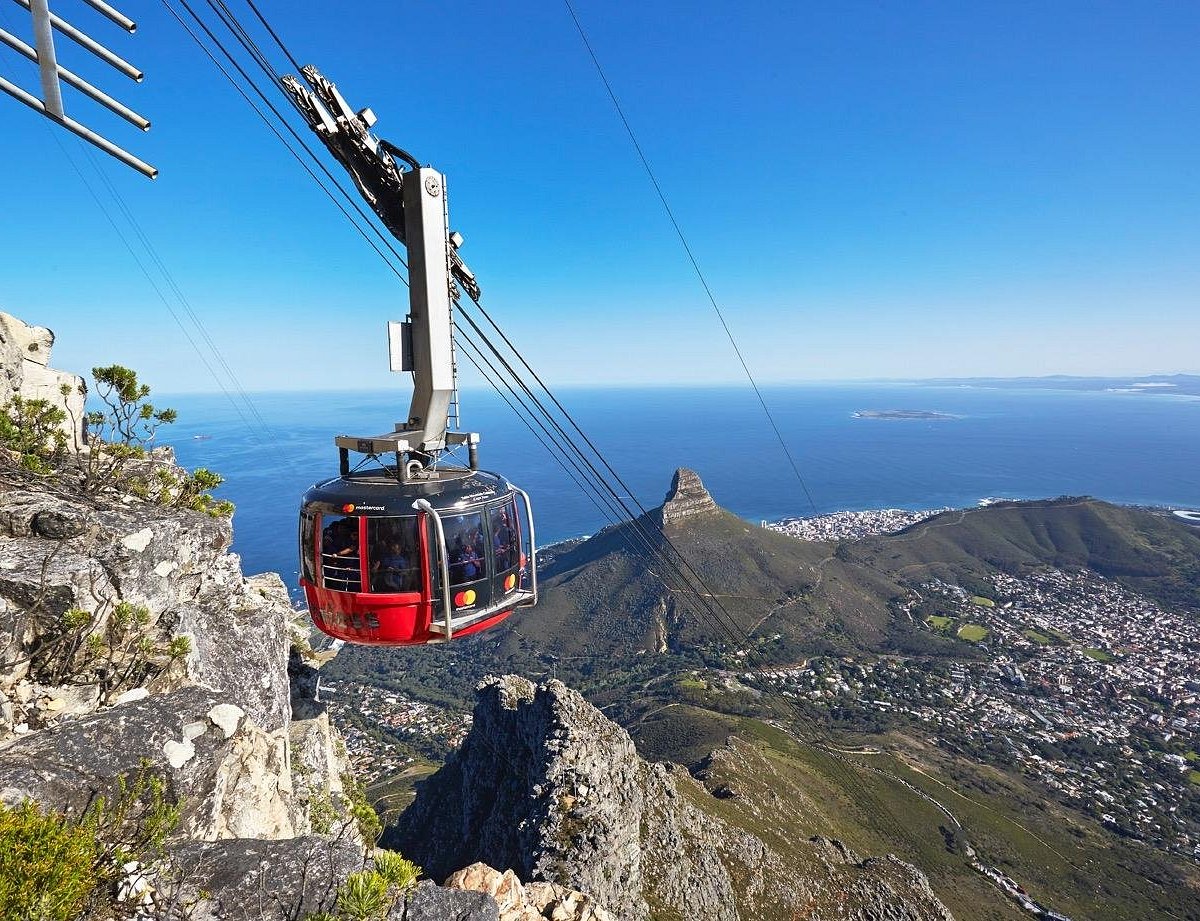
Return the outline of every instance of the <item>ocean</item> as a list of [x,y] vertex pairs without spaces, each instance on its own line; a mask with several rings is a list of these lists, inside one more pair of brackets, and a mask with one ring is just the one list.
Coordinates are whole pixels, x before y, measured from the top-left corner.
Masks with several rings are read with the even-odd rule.
[[[695,469],[719,504],[753,522],[842,510],[969,506],[988,496],[1019,499],[1084,494],[1120,503],[1200,508],[1200,398],[1154,393],[987,388],[983,386],[855,383],[766,388],[763,392],[812,498],[801,487],[752,391],[748,388],[690,388],[563,390],[557,394],[645,508],[661,503],[677,466]],[[296,519],[299,497],[309,485],[338,471],[334,434],[379,434],[407,413],[408,395],[396,392],[252,393],[253,412],[236,408],[225,394],[156,396],[155,404],[177,408],[180,421],[162,430],[159,441],[172,444],[182,465],[214,469],[226,478],[219,494],[236,504],[234,545],[248,573],[277,570],[291,586],[296,583]],[[593,533],[608,523],[506,405],[493,393],[464,391],[462,429],[481,432],[480,466],[503,474],[532,494],[540,544]],[[924,410],[953,417],[933,419],[855,418],[856,411]]]

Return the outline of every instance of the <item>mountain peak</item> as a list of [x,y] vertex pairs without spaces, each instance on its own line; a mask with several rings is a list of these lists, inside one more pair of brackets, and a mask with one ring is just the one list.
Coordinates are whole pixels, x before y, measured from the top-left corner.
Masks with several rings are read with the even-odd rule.
[[664,525],[674,524],[686,519],[708,514],[718,511],[718,506],[706,489],[697,473],[687,468],[678,468],[675,472],[671,488],[666,497],[661,510]]

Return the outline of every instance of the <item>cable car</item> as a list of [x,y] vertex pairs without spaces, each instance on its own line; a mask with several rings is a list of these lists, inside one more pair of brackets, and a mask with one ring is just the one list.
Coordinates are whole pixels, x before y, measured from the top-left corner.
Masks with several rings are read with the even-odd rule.
[[[290,96],[394,236],[407,247],[410,289],[408,320],[387,324],[391,370],[412,372],[413,394],[407,420],[377,437],[338,435],[339,475],[314,485],[304,494],[300,514],[300,580],[314,624],[328,635],[348,642],[377,645],[415,645],[469,637],[499,624],[516,609],[537,603],[535,530],[530,496],[500,475],[478,469],[479,433],[449,431],[451,407],[458,409],[452,307],[462,288],[478,300],[478,283],[457,252],[463,238],[449,231],[444,176],[370,133],[375,118],[368,108],[354,113],[334,87],[312,67],[304,67],[303,80],[283,78]],[[446,454],[467,447],[468,466],[448,464]],[[351,453],[364,456],[352,467]]]

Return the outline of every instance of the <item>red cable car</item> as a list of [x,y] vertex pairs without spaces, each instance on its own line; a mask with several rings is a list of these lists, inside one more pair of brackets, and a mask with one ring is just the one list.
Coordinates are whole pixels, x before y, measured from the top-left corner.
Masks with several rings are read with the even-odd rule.
[[313,487],[305,494],[301,514],[301,581],[314,623],[326,634],[351,642],[380,645],[405,645],[435,642],[476,634],[500,623],[517,607],[531,605],[536,598],[535,543],[530,503],[525,493],[494,474],[458,468],[446,468],[420,473],[401,488],[392,469],[334,478]]
[[[476,634],[502,622],[514,609],[537,603],[536,544],[529,496],[500,476],[478,470],[478,433],[449,432],[450,408],[457,405],[452,306],[463,287],[474,301],[479,299],[479,285],[458,254],[462,236],[449,233],[444,176],[369,133],[376,118],[368,108],[356,113],[316,68],[304,67],[301,80],[285,76],[283,85],[318,136],[350,173],[360,191],[390,231],[407,247],[410,289],[408,321],[388,324],[392,371],[411,371],[414,388],[407,421],[378,437],[337,436],[341,474],[311,487],[303,498],[300,519],[301,582],[315,626],[331,636],[349,642],[380,645],[411,645],[446,641]],[[470,467],[446,465],[442,454],[466,445]],[[355,469],[350,466],[351,451],[366,457]]]

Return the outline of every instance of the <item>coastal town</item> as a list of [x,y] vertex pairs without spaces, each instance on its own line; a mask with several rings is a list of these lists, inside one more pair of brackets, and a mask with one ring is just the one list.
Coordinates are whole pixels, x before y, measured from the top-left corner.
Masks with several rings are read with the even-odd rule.
[[368,784],[401,771],[422,756],[441,759],[461,743],[471,725],[471,715],[410,698],[403,694],[351,681],[321,682],[321,695],[341,733],[357,775]]
[[854,540],[876,535],[896,533],[951,509],[941,508],[929,510],[914,510],[891,509],[856,511],[843,511],[819,516],[786,518],[773,522],[762,521],[762,527],[802,540],[819,541]]
[[1116,832],[1200,861],[1200,676],[1194,667],[1200,648],[1200,623],[1168,610],[1092,572],[1043,569],[1018,577],[999,573],[986,596],[937,579],[915,587],[897,612],[937,636],[961,640],[971,653],[956,658],[819,657],[787,669],[741,674],[744,683],[787,696],[863,728],[882,729],[902,723],[924,725],[943,748],[1020,771],[1068,804],[1091,815]]

